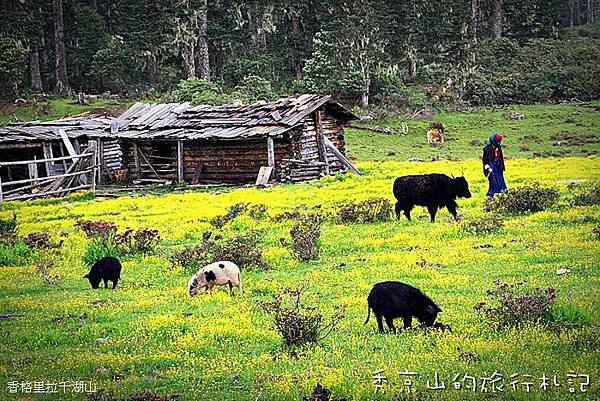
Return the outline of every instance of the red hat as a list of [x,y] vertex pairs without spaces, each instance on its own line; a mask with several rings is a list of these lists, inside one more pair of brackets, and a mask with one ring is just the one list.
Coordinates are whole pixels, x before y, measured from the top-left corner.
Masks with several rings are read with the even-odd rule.
[[494,141],[499,142],[503,139],[503,136],[500,134],[496,133],[494,137]]

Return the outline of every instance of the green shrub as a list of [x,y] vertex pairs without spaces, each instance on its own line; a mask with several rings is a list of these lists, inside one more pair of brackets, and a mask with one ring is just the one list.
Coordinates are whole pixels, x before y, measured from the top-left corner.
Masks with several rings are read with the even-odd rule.
[[178,265],[189,271],[195,271],[206,264],[210,263],[211,256],[209,253],[209,249],[215,243],[211,240],[212,232],[204,232],[203,235],[202,243],[198,245],[188,246],[179,251],[170,254],[168,257],[174,266]]
[[535,212],[544,210],[556,204],[559,198],[559,194],[557,190],[552,188],[542,187],[538,182],[530,185],[526,185],[518,188],[508,190],[502,193],[496,194],[494,200],[488,200],[484,207],[486,211],[504,212],[511,213],[518,213]]
[[212,262],[227,260],[234,262],[241,268],[247,270],[258,269],[267,269],[270,267],[263,259],[262,250],[260,243],[264,234],[258,231],[253,231],[246,233],[238,234],[228,238],[224,238],[219,235],[212,237],[212,232],[204,232],[201,244],[187,247],[168,256],[172,264],[182,266],[184,269],[192,271]]
[[230,96],[246,104],[253,103],[260,100],[269,101],[274,100],[278,98],[278,94],[272,90],[271,82],[257,75],[247,75],[242,79],[241,83],[236,86]]
[[484,234],[496,233],[500,231],[504,225],[502,218],[496,214],[492,213],[485,213],[478,216],[465,219],[461,221],[460,226],[462,231],[471,234],[479,235]]
[[314,213],[303,216],[304,218],[296,222],[290,231],[291,243],[285,243],[283,240],[282,243],[290,248],[292,254],[297,258],[304,261],[317,259],[320,249],[319,239],[321,234],[321,225],[323,221],[322,217],[318,214]]
[[149,254],[155,251],[161,240],[158,231],[146,228],[142,228],[135,231],[129,228],[124,232],[111,238],[115,246],[122,255]]
[[191,102],[195,104],[199,104],[220,105],[230,103],[230,98],[213,82],[211,82],[195,77],[178,82],[177,89],[172,93],[177,102]]
[[93,265],[97,261],[102,258],[108,256],[119,257],[120,255],[119,250],[112,237],[107,240],[104,240],[100,237],[96,237],[91,240],[86,249],[82,257],[85,264],[89,266]]
[[514,326],[519,327],[526,323],[546,323],[552,320],[551,308],[555,301],[556,296],[555,289],[549,286],[547,289],[534,288],[529,291],[524,290],[525,282],[510,284],[495,281],[496,288],[492,290],[488,290],[487,293],[498,306],[494,307],[487,306],[486,302],[481,302],[475,306],[475,310],[485,319],[501,327]]
[[600,183],[597,182],[591,185],[585,185],[569,186],[569,189],[573,192],[573,196],[571,202],[572,206],[593,206],[600,205]]
[[223,238],[216,240],[214,244],[209,248],[212,255],[212,261],[228,260],[234,262],[241,268],[246,270],[259,269],[268,269],[271,267],[263,260],[262,249],[260,243],[265,234],[257,230],[245,233],[235,235],[229,238]]
[[95,220],[80,220],[74,226],[81,228],[87,236],[89,238],[99,238],[103,241],[107,241],[111,238],[115,236],[117,232],[117,226],[113,223],[108,222],[101,220],[93,221]]
[[578,308],[571,302],[566,303],[556,304],[552,307],[550,316],[550,320],[555,323],[565,324],[566,323],[572,326],[583,326],[591,323],[590,315],[589,317],[585,312]]
[[0,219],[0,244],[10,245],[15,243],[18,238],[18,226],[16,213],[13,213],[12,218],[6,219]]
[[250,206],[248,209],[248,215],[255,220],[263,220],[267,218],[268,216],[267,212],[268,208],[267,205],[263,204],[257,204]]
[[6,245],[0,244],[0,266],[21,266],[27,263],[28,259],[31,255],[31,251],[24,242],[20,240],[10,245]]
[[392,208],[389,200],[384,198],[372,198],[358,202],[350,202],[340,207],[338,211],[338,217],[341,222],[349,222],[368,223],[378,221],[389,221],[392,215]]
[[299,288],[297,289],[288,289],[283,293],[288,296],[284,299],[283,295],[278,295],[271,301],[263,301],[259,304],[265,312],[273,318],[276,329],[285,341],[286,345],[290,346],[301,345],[311,343],[317,343],[326,337],[333,331],[344,316],[345,312],[343,308],[336,306],[334,311],[327,321],[321,312],[320,313],[317,307],[301,305],[301,295],[305,288]]
[[246,211],[248,207],[248,203],[238,203],[229,207],[226,214],[222,215],[218,215],[210,219],[209,223],[215,227],[221,229],[226,224],[234,219]]
[[42,231],[40,232],[33,232],[27,235],[24,239],[25,244],[32,250],[38,250],[42,249],[46,250],[60,248],[62,245],[62,241],[58,243],[52,242],[50,238],[50,233],[46,231]]

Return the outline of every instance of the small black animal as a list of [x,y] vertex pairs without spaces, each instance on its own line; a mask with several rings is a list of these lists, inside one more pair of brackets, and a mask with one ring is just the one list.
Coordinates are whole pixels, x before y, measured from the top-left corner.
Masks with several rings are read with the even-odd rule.
[[426,326],[432,326],[437,318],[437,314],[443,311],[433,301],[419,290],[411,286],[401,282],[388,281],[380,283],[374,285],[367,299],[368,303],[368,315],[364,325],[369,321],[371,308],[377,319],[378,327],[380,333],[384,332],[382,317],[384,317],[389,330],[395,334],[396,332],[393,322],[394,318],[402,317],[404,321],[404,327],[407,328],[411,326],[413,316]]
[[122,269],[121,263],[115,257],[104,257],[94,263],[89,273],[83,277],[87,278],[94,289],[98,288],[101,280],[104,281],[105,288],[108,288],[107,280],[114,282],[112,288],[115,288],[120,277],[121,267]]
[[438,208],[446,207],[456,220],[458,220],[456,208],[457,208],[456,197],[470,198],[472,196],[469,190],[468,183],[464,176],[453,178],[443,174],[428,174],[426,175],[411,175],[398,177],[395,181],[393,187],[393,193],[397,201],[395,205],[396,218],[400,219],[400,212],[404,209],[404,214],[408,220],[411,220],[410,212],[415,205],[423,206],[427,207],[431,218],[431,222],[435,222],[435,218]]

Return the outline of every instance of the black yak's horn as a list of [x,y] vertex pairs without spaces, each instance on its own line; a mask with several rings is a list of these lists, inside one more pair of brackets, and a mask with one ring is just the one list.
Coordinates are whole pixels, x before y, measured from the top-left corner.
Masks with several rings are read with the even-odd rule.
[[451,175],[452,179],[455,179],[454,175],[452,173]]
[[462,169],[462,177],[464,177],[464,169]]

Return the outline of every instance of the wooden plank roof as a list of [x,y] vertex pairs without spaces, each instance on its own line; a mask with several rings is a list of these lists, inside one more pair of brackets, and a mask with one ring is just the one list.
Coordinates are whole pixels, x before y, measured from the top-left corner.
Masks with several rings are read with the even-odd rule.
[[36,121],[10,124],[0,128],[0,143],[15,142],[26,142],[60,140],[59,129],[63,129],[70,138],[86,137],[144,139],[241,139],[278,136],[300,125],[303,118],[322,107],[337,118],[346,121],[358,118],[338,103],[331,101],[331,96],[325,96],[302,94],[270,102],[259,102],[249,105],[224,105],[220,106],[204,105],[193,105],[189,103],[172,103],[156,104],[136,103],[120,116],[115,118],[92,116],[69,118],[46,122]]
[[249,105],[223,105],[219,106],[205,105],[194,106],[189,103],[147,104],[137,103],[115,120],[118,124],[118,136],[124,138],[149,139],[167,138],[188,139],[229,139],[277,136],[298,126],[303,118],[319,108],[324,107],[333,113],[336,117],[346,121],[358,118],[342,106],[332,101],[330,96],[309,95],[305,94],[290,97],[271,102],[260,102]]
[[59,120],[49,121],[34,121],[10,124],[4,127],[0,127],[0,143],[21,142],[33,142],[61,140],[59,130],[64,130],[69,138],[88,137],[97,137],[110,136],[107,129],[112,119],[107,117],[91,116],[86,116],[82,117],[68,118]]

